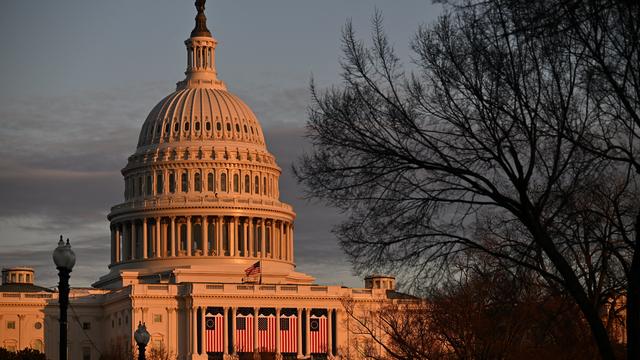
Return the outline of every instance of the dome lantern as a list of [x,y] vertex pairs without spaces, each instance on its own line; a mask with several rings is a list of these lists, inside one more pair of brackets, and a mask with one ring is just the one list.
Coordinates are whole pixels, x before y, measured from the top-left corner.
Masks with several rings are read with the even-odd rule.
[[205,0],[196,0],[195,5],[198,12],[195,19],[196,23],[189,39],[185,41],[187,53],[187,67],[185,72],[186,78],[182,81],[177,83],[177,90],[189,88],[208,88],[226,90],[226,87],[222,81],[217,78],[217,74],[215,66],[215,49],[217,45],[217,41],[212,36],[206,25],[206,17],[204,14]]

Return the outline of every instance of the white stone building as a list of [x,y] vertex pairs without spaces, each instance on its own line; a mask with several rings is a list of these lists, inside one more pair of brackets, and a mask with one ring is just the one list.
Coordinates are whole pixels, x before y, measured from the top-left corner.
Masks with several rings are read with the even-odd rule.
[[[217,75],[215,64],[216,41],[207,29],[203,1],[198,0],[195,30],[185,42],[187,50],[186,78],[177,84],[176,91],[164,98],[151,111],[141,129],[137,148],[122,171],[125,181],[124,202],[113,207],[108,217],[111,224],[111,260],[108,273],[96,281],[91,288],[72,288],[69,312],[69,353],[72,360],[98,359],[116,347],[131,348],[138,323],[144,321],[151,336],[150,347],[162,347],[179,359],[254,358],[257,352],[264,358],[323,358],[345,354],[357,339],[347,330],[348,322],[342,307],[345,298],[370,306],[405,296],[395,291],[395,278],[386,276],[367,277],[365,288],[357,289],[333,285],[316,285],[312,276],[295,271],[294,244],[294,210],[279,200],[279,178],[281,171],[269,151],[258,119],[244,102],[228,91]],[[0,346],[14,350],[30,347],[44,351],[53,360],[58,356],[58,292],[34,285],[35,275],[30,268],[3,269],[3,281],[0,287]],[[244,271],[252,266],[260,267],[260,273],[248,277]]]

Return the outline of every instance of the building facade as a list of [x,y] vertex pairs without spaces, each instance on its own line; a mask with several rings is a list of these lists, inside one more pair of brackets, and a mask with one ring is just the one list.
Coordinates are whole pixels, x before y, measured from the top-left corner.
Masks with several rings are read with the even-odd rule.
[[[112,208],[109,215],[111,235],[111,260],[108,272],[88,288],[72,288],[69,313],[69,353],[71,359],[85,360],[107,358],[115,351],[131,349],[138,324],[144,322],[152,338],[148,350],[161,348],[174,359],[236,358],[322,358],[343,356],[359,340],[349,332],[343,305],[345,298],[372,307],[403,296],[395,291],[395,278],[387,276],[368,277],[364,288],[349,288],[333,285],[317,285],[314,277],[295,271],[294,240],[295,214],[291,206],[279,201],[279,178],[281,171],[268,149],[259,121],[247,105],[228,90],[217,74],[215,63],[216,41],[207,28],[203,0],[197,0],[196,26],[185,43],[187,64],[185,79],[177,83],[176,91],[161,100],[151,111],[141,129],[137,148],[122,171],[124,179],[124,201]],[[46,352],[48,358],[56,360],[58,347],[58,292],[34,285],[35,275],[30,268],[3,269],[3,284],[0,288],[0,346],[14,350],[30,347]]]

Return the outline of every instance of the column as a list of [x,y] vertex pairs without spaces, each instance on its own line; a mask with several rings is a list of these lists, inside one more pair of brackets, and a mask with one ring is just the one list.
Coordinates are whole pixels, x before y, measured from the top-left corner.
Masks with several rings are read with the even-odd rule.
[[191,345],[190,346],[190,354],[196,354],[197,352],[197,309],[193,307],[193,304],[190,310],[190,331],[191,335],[190,340]]
[[224,311],[223,322],[224,329],[223,330],[223,351],[224,355],[228,355],[229,343],[229,335],[228,331],[229,327],[228,325],[229,317],[229,307],[224,307],[223,310]]
[[155,248],[154,257],[158,258],[162,257],[162,253],[161,248],[162,250],[161,233],[161,219],[162,218],[158,217],[154,220],[156,221],[155,228],[155,234],[156,232],[155,241]]
[[229,232],[229,238],[230,256],[236,256],[237,254],[237,247],[238,249],[237,243],[237,239],[238,231],[237,233],[238,221],[238,217],[234,215],[233,219],[230,224],[228,232]]
[[281,353],[280,342],[280,313],[281,309],[280,308],[276,308],[276,322],[275,320],[276,326],[276,346],[275,350],[276,354],[276,358]]
[[110,256],[111,264],[113,264],[116,262],[115,255],[115,247],[116,243],[115,238],[115,231],[114,226],[111,226],[110,229],[110,240],[111,238],[110,245]]
[[286,259],[286,250],[285,252],[286,245],[284,229],[285,223],[284,225],[284,221],[280,221],[280,230],[279,235],[280,233],[279,245],[278,258],[282,260]]
[[266,228],[265,223],[266,219],[262,217],[261,222],[261,258],[264,258],[266,253]]
[[215,241],[216,255],[219,256],[224,255],[221,253],[222,249],[222,222],[222,218],[219,216],[216,217],[215,236]]
[[202,217],[201,230],[202,228],[202,249],[204,257],[209,255],[208,232],[208,218],[205,214]]
[[232,342],[233,353],[235,356],[236,352],[236,346],[235,346],[237,342],[236,339],[236,315],[237,309],[236,307],[232,307],[232,315],[231,319],[232,325],[232,337],[233,341]]
[[297,358],[302,358],[302,309],[298,307],[297,312]]
[[305,355],[310,355],[310,310],[312,309],[306,309],[305,312],[305,351]]
[[131,254],[130,259],[135,259],[136,251],[136,244],[137,238],[135,220],[132,220],[131,223]]
[[294,254],[294,248],[293,244],[294,242],[293,223],[289,223],[288,229],[289,231],[289,240],[290,256],[290,260],[292,263],[295,259]]
[[121,237],[120,224],[116,224],[115,227],[116,235],[115,252],[116,262],[120,262],[121,260]]
[[259,350],[258,335],[258,322],[259,308],[255,306],[254,311],[254,323],[253,330],[254,348],[254,352],[258,352]]
[[327,338],[328,336],[327,343],[327,354],[328,356],[332,355],[332,345],[333,321],[332,317],[333,311],[333,309],[327,309],[328,319],[327,325],[328,323],[327,330]]
[[147,226],[148,228],[147,218],[143,218],[143,224],[142,222],[143,227],[142,238],[142,242],[143,246],[142,251],[142,258],[146,260],[148,253],[148,231]]
[[176,237],[175,216],[172,216],[171,219],[171,256],[174,257],[176,256]]
[[191,216],[187,216],[186,219],[187,223],[186,240],[187,252],[187,256],[191,256],[192,254],[192,243],[191,224]]
[[248,257],[249,256],[248,239],[248,223],[246,218],[242,220],[243,238],[243,244],[244,254],[243,252],[244,257]]
[[249,256],[252,257],[254,253],[254,236],[253,231],[254,233],[253,218],[249,216],[248,221],[248,242]]
[[206,354],[206,316],[205,318],[206,312],[206,307],[200,307],[201,311],[200,316],[201,325],[200,328],[200,342],[201,346],[199,354]]

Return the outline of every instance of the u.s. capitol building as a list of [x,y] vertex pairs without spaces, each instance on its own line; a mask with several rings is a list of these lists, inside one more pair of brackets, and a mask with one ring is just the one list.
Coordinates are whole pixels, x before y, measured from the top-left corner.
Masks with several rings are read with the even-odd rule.
[[[111,252],[109,271],[89,288],[71,288],[68,349],[71,359],[88,360],[104,357],[115,349],[131,349],[137,324],[144,322],[151,336],[150,349],[156,347],[179,359],[238,358],[320,358],[357,355],[360,337],[348,329],[350,320],[343,308],[345,299],[368,307],[406,296],[395,291],[395,278],[387,276],[367,277],[365,288],[357,289],[334,285],[316,285],[312,276],[295,271],[294,242],[295,214],[291,206],[279,201],[279,178],[281,171],[267,147],[262,129],[254,113],[241,99],[229,92],[217,75],[215,64],[216,41],[207,28],[203,1],[198,0],[195,27],[185,44],[187,51],[186,78],[178,83],[175,91],[160,101],[151,111],[141,129],[136,150],[122,171],[125,185],[124,202],[113,207],[110,212]],[[0,290],[0,346],[12,350],[34,348],[45,352],[50,360],[58,357],[58,292],[34,285],[35,273],[29,268],[4,268]]]

